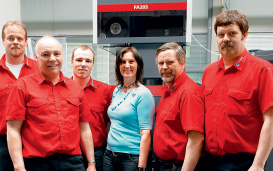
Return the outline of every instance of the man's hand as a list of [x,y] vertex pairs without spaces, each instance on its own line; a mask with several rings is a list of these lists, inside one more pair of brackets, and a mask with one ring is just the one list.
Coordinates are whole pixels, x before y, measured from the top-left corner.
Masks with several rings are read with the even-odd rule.
[[88,171],[96,171],[95,164],[96,163],[89,163],[88,166],[89,167],[85,170]]
[[262,168],[251,166],[248,171],[264,171],[264,168]]

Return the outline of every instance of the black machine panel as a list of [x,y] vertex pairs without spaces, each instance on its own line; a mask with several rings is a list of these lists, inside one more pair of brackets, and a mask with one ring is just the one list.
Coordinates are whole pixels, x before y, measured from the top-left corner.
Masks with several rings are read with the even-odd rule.
[[155,37],[176,36],[185,36],[186,32],[186,23],[185,25],[186,17],[186,11],[151,11],[141,12],[136,12],[103,12],[98,14],[98,37],[104,38],[113,37]]

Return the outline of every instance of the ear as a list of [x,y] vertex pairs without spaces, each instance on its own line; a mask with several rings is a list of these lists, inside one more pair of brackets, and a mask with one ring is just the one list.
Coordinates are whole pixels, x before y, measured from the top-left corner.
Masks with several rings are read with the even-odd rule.
[[37,55],[38,54],[34,53],[34,58],[37,62],[38,58]]
[[182,62],[181,65],[183,69],[185,69],[186,61],[186,57],[185,57]]
[[244,36],[243,40],[246,41],[248,35],[248,31],[244,33],[243,36]]

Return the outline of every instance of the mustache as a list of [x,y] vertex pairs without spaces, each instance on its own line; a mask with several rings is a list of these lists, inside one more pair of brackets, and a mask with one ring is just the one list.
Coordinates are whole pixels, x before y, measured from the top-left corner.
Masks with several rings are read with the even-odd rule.
[[233,47],[233,43],[229,41],[230,42],[225,42],[221,44],[221,47],[222,49],[227,46]]
[[172,73],[172,70],[168,69],[167,70],[163,70],[160,72],[161,74],[168,73]]

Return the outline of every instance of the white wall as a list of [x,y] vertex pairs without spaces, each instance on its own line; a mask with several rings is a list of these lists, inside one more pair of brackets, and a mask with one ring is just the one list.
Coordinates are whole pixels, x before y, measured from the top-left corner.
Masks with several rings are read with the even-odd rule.
[[22,14],[21,12],[22,21],[27,27],[29,36],[36,36],[51,35],[55,36],[60,35],[93,35],[93,16],[92,14],[93,4],[92,0],[22,0]]
[[[4,0],[6,1],[1,1],[0,10],[0,18],[1,38],[2,36],[2,28],[6,21],[13,20],[21,20],[21,5],[20,0]],[[4,47],[2,43],[0,43],[0,55],[2,56],[5,52]]]
[[273,1],[271,0],[263,0],[259,1],[255,0],[236,0],[238,1],[232,0],[225,0],[226,2],[226,6],[233,10],[238,10],[246,15],[247,18],[250,26],[249,31],[252,32],[273,32],[273,11],[272,9],[273,5]]
[[192,0],[192,33],[206,33],[208,30],[208,0]]

